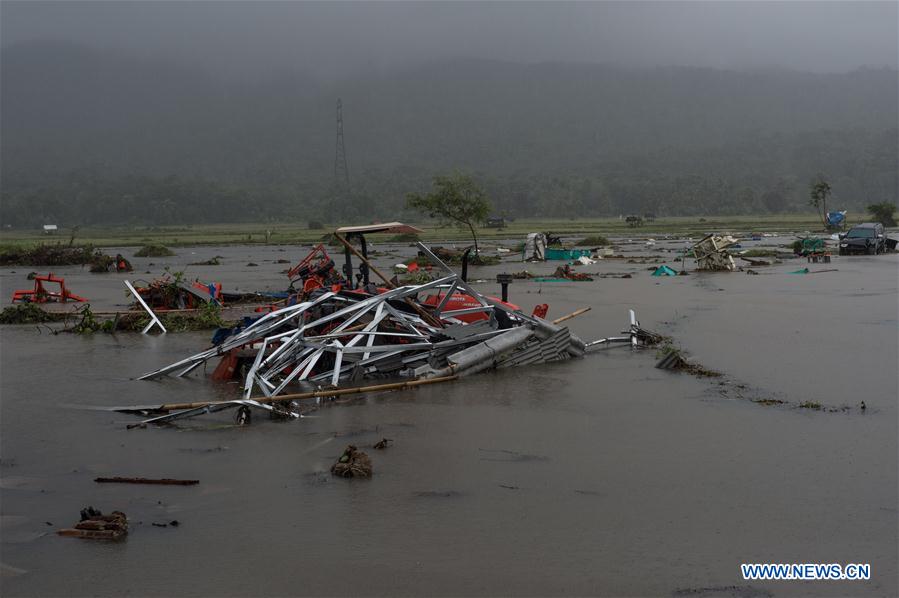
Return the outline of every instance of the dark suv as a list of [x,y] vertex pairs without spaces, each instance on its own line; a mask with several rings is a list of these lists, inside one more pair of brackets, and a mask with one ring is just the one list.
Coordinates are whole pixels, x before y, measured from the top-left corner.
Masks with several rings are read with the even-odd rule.
[[855,253],[865,253],[870,255],[874,255],[885,252],[886,248],[886,242],[883,225],[880,223],[864,223],[856,226],[840,237],[839,246],[839,254],[844,255]]

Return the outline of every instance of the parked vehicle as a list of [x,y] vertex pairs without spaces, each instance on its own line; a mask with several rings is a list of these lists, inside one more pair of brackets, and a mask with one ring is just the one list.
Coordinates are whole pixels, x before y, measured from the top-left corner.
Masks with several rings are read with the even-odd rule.
[[839,247],[839,255],[845,255],[856,253],[865,253],[871,255],[875,255],[886,251],[886,240],[884,232],[884,226],[880,223],[864,223],[853,227],[844,235],[840,236]]

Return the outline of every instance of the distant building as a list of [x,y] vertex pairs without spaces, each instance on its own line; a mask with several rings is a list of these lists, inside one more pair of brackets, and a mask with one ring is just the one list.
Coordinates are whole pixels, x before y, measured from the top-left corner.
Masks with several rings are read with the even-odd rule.
[[43,225],[43,230],[44,234],[55,234],[58,230],[58,226],[54,224],[47,224]]
[[505,228],[505,218],[496,216],[492,216],[487,219],[486,224],[487,228]]

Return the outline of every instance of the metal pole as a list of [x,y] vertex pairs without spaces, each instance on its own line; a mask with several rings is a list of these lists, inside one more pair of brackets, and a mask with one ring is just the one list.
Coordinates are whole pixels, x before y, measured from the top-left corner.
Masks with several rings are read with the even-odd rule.
[[148,306],[140,296],[129,280],[125,280],[124,283],[131,293],[137,300],[139,303],[150,316],[151,320],[141,333],[146,334],[151,329],[154,324],[159,326],[163,333],[168,332],[164,326],[153,311]]
[[[449,381],[457,379],[458,375],[451,375],[437,378],[413,380],[395,383],[338,389],[324,389],[302,393],[289,394],[266,397],[256,397],[249,399],[261,403],[268,403],[277,401],[298,400],[320,397],[326,397],[392,390],[396,390]],[[154,408],[142,407],[141,410],[154,411],[169,411],[201,408],[209,406],[229,404],[234,401],[206,401],[203,402],[163,404]]]

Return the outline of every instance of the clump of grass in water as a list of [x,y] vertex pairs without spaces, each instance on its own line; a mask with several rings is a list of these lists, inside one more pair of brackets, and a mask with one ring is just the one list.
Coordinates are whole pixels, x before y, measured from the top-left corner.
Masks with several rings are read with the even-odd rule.
[[415,233],[401,233],[388,238],[386,242],[398,243],[402,243],[406,242],[413,243],[419,241],[420,239],[419,235]]
[[[221,315],[221,308],[215,303],[210,302],[205,304],[192,313],[157,313],[158,318],[169,332],[181,332],[207,330],[233,326],[234,322],[226,322]],[[150,321],[150,317],[144,314],[139,316],[126,316],[118,319],[114,331],[140,332]]]
[[[181,332],[207,330],[233,326],[235,322],[227,322],[221,316],[221,309],[216,303],[206,303],[194,313],[164,313],[157,314],[160,320],[169,332]],[[110,320],[102,321],[98,319],[87,304],[79,310],[81,317],[80,321],[73,327],[65,329],[65,332],[80,334],[127,332],[141,332],[151,320],[148,315],[125,314]]]
[[135,257],[166,257],[176,255],[169,248],[159,244],[149,244],[144,246],[136,252],[134,254]]
[[753,399],[754,403],[766,406],[770,406],[783,404],[786,402],[778,399]]
[[[483,255],[479,254],[469,258],[469,265],[493,265],[501,263],[501,259],[497,256]],[[461,264],[461,257],[451,260],[451,264]]]
[[53,315],[45,311],[33,303],[25,303],[7,307],[0,312],[0,324],[26,324],[47,322],[56,319]]
[[671,339],[667,337],[663,337],[662,342],[656,353],[656,358],[661,359],[673,353],[676,357],[676,364],[668,369],[683,371],[698,377],[721,377],[722,373],[710,370],[699,364],[689,362],[684,356],[682,351],[678,348],[674,346]]
[[574,245],[581,247],[591,247],[606,246],[610,245],[610,241],[606,237],[599,235],[593,235],[580,240]]
[[92,334],[96,332],[103,332],[110,333],[115,331],[115,322],[111,320],[103,322],[99,321],[93,313],[89,304],[85,304],[79,311],[81,315],[81,319],[74,327],[65,329],[65,331],[77,334]]
[[776,249],[750,249],[739,253],[739,256],[752,258],[757,257],[777,257],[778,253]]
[[199,262],[190,263],[189,265],[194,266],[216,266],[221,265],[220,259],[223,259],[223,255],[222,257],[217,255],[212,258],[208,260]]

